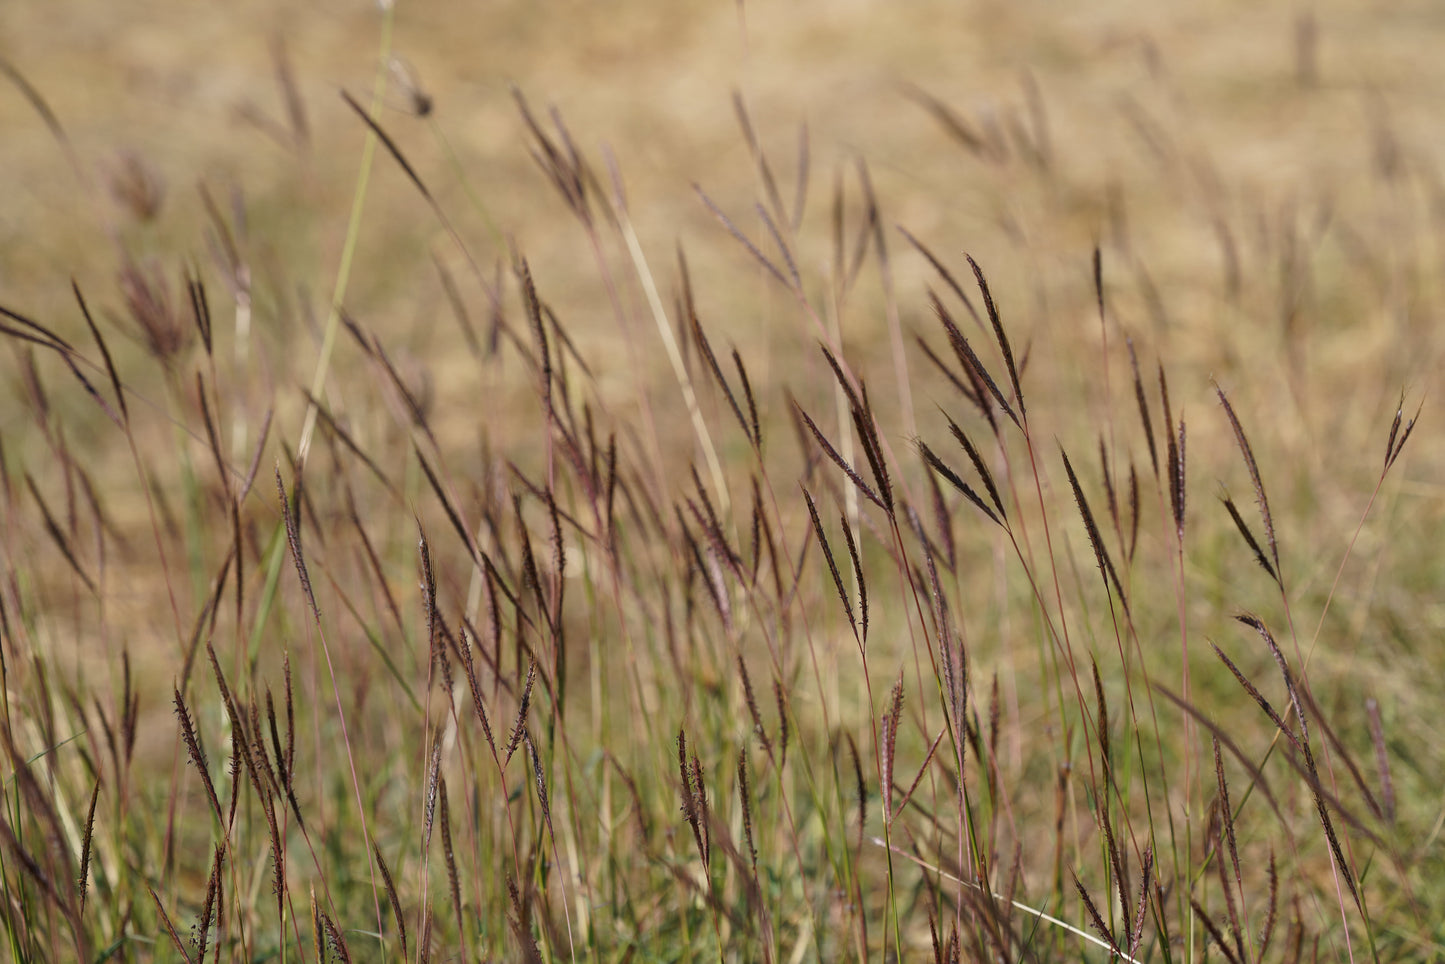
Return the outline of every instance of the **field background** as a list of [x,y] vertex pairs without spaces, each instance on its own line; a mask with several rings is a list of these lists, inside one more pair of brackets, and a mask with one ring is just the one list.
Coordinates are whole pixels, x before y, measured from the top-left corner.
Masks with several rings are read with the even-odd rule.
[[[787,391],[837,431],[832,375],[816,346],[823,333],[706,208],[699,188],[781,266],[753,205],[768,198],[733,104],[738,92],[791,211],[804,124],[809,162],[805,209],[787,236],[811,304],[869,387],[887,443],[903,454],[920,435],[941,452],[959,399],[915,347],[914,332],[942,345],[926,292],[939,278],[894,228],[904,226],[964,280],[966,251],[982,264],[1018,352],[1052,499],[1073,512],[1056,449],[1062,443],[1100,494],[1097,448],[1146,468],[1123,337],[1133,338],[1150,392],[1159,360],[1189,427],[1191,522],[1187,614],[1198,638],[1238,643],[1237,611],[1259,611],[1278,629],[1292,618],[1217,504],[1222,482],[1244,510],[1255,500],[1211,378],[1240,410],[1266,481],[1314,694],[1373,767],[1364,701],[1377,700],[1396,765],[1397,818],[1380,936],[1397,955],[1441,954],[1441,715],[1445,437],[1437,413],[1445,299],[1445,9],[1434,3],[1193,4],[920,2],[400,3],[388,39],[396,60],[377,116],[489,279],[519,252],[587,364],[600,422],[656,434],[659,472],[685,490],[689,463],[706,464],[631,258],[605,227],[601,257],[532,158],[514,87],[549,129],[552,106],[610,194],[609,155],[624,181],[628,211],[674,326],[678,246],[686,250],[700,320],[721,354],[736,344],[759,398],[793,550],[808,533]],[[82,694],[83,711],[52,701],[77,728],[120,687],[120,650],[133,661],[141,695],[132,801],[113,803],[109,873],[184,846],[208,848],[204,800],[186,765],[169,693],[230,532],[223,512],[207,524],[195,477],[215,472],[196,400],[196,370],[212,382],[231,470],[244,473],[267,409],[275,412],[247,525],[276,526],[272,463],[290,480],[340,263],[351,265],[342,304],[382,344],[418,396],[451,479],[473,480],[510,460],[536,478],[548,459],[533,376],[514,354],[477,365],[437,272],[444,265],[476,326],[489,312],[467,257],[390,155],[377,152],[353,254],[342,254],[368,130],[339,94],[371,102],[384,19],[371,3],[56,3],[0,5],[0,301],[97,357],[69,286],[76,281],[108,334],[155,490],[176,492],[169,571],[157,563],[152,513],[125,440],[54,358],[14,345],[0,360],[0,429],[7,486],[4,601],[21,630],[4,641],[25,756],[47,750],[35,666]],[[331,357],[325,397],[405,491],[373,521],[411,632],[423,632],[415,582],[416,522],[436,540],[448,525],[410,454],[416,438],[365,356],[343,332]],[[956,588],[960,605],[976,600],[974,679],[1002,676],[1019,814],[1053,812],[1053,776],[1029,745],[1049,713],[1028,706],[1029,680],[1046,673],[1024,608],[1005,618],[1022,587],[997,546],[978,555],[983,589]],[[116,284],[126,260],[160,276],[178,306],[185,265],[205,278],[219,332],[215,363],[203,366],[194,344],[163,366],[143,348]],[[391,843],[416,829],[428,730],[392,706],[366,711],[362,682],[355,712],[376,727],[357,744],[412,795]],[[920,620],[879,603],[872,706],[844,668],[819,689],[842,694],[835,726],[875,722]],[[876,194],[890,254],[888,286],[873,254],[842,299],[829,210],[841,190],[850,252],[864,205],[860,161]],[[687,359],[741,514],[752,455],[690,344]],[[36,516],[25,473],[71,527],[119,550],[86,549],[79,568],[104,575],[87,596]],[[679,724],[725,733],[737,699],[710,715],[651,678],[662,774]],[[248,333],[235,333],[238,301],[217,260],[201,186],[226,214],[250,273]],[[198,910],[209,858],[147,871],[164,904]],[[1402,392],[1406,418],[1424,403],[1420,424],[1361,527]],[[103,483],[107,538],[87,529],[62,452]],[[1178,649],[1174,586],[1164,579],[1158,600],[1138,603],[1143,635]],[[1092,578],[1090,547],[1076,516],[1061,515],[1070,591]],[[678,925],[652,900],[598,945],[647,947],[647,928]],[[182,844],[157,823],[130,840],[119,827],[131,807],[179,805]],[[58,804],[80,822],[94,776],[72,761],[54,778]],[[437,550],[451,604],[476,600],[460,545]],[[847,635],[831,584],[821,577],[804,600],[821,611],[819,637]],[[1339,911],[1314,909],[1327,958],[1367,952],[1338,942]],[[171,952],[147,905],[109,929],[146,931],[159,959]],[[674,787],[657,783],[645,797],[686,843]],[[707,693],[731,672],[729,656],[700,664],[687,684]],[[577,712],[603,718],[608,671],[583,668],[595,683]],[[305,636],[299,587],[284,583],[292,620],[266,634]],[[800,927],[781,950],[826,956],[834,947]],[[1097,321],[1091,258],[1100,248],[1109,324]],[[406,903],[437,870],[402,862]],[[159,205],[142,213],[122,185],[150,181]],[[1204,688],[1218,709],[1240,694],[1223,675]],[[351,652],[359,680],[381,673],[362,641]],[[335,818],[344,830],[350,778],[338,772]],[[507,317],[525,339],[526,321],[509,279]],[[1294,869],[1330,880],[1323,850]],[[711,939],[702,929],[674,945],[682,958]],[[1167,536],[1153,534],[1153,566],[1168,565]],[[882,543],[864,549],[895,583]],[[922,917],[903,941],[927,952]],[[908,377],[899,389],[893,317]],[[201,717],[222,726],[213,688]],[[265,561],[249,560],[253,594]],[[857,656],[850,639],[828,661]]]

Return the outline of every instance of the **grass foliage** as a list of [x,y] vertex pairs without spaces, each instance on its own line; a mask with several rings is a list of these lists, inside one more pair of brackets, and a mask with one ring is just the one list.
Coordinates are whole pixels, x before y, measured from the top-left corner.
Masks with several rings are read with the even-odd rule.
[[[993,220],[991,248],[922,211],[946,203],[930,157],[916,183],[858,153],[815,159],[809,129],[785,137],[733,96],[742,170],[757,190],[695,185],[696,222],[672,245],[638,229],[621,164],[514,90],[514,142],[551,233],[579,257],[567,272],[499,226],[464,164],[413,161],[417,146],[444,144],[431,98],[389,60],[390,13],[374,90],[332,105],[365,143],[336,274],[298,275],[266,236],[297,222],[342,224],[336,207],[257,214],[243,195],[201,187],[202,232],[176,240],[154,228],[165,187],[141,157],[84,184],[117,214],[114,286],[72,285],[64,310],[5,302],[0,611],[4,780],[0,790],[0,933],[14,961],[841,960],[1375,961],[1434,957],[1444,947],[1439,780],[1439,483],[1412,464],[1431,420],[1422,382],[1437,351],[1439,213],[1410,219],[1416,197],[1441,197],[1436,157],[1378,156],[1370,194],[1308,185],[1278,206],[1190,157],[1177,119],[1124,108],[1155,189],[1187,197],[1177,214],[1201,234],[1187,283],[1130,234],[1131,185],[1074,174],[1045,90],[1028,76],[999,112],[978,112],[911,85],[895,99],[929,124],[927,144],[977,190],[1017,200]],[[381,189],[404,205],[433,259],[404,280],[418,308],[393,318],[348,293],[391,270],[368,256],[367,198]],[[318,145],[283,58],[284,110],[270,131],[303,165]],[[68,151],[64,121],[14,66],[6,81]],[[1038,263],[1029,245],[1067,216],[1092,226]],[[1292,81],[1306,99],[1321,81],[1303,18]]]

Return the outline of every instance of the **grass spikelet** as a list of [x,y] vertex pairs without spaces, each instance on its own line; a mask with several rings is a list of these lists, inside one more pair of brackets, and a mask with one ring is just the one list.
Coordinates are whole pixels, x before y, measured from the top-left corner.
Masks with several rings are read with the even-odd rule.
[[299,527],[299,512],[293,515],[292,506],[289,499],[277,464],[275,471],[275,477],[288,543],[301,586],[310,606],[315,619],[319,624],[321,616],[311,585],[302,550]]
[[1271,846],[1267,867],[1268,895],[1265,918],[1259,940],[1258,960],[1264,960],[1269,947],[1277,920],[1278,902],[1278,878],[1275,855]]
[[920,453],[934,472],[940,475],[994,523],[1002,527],[1004,524],[978,493],[969,486],[921,440],[918,443]]
[[504,764],[509,763],[522,738],[525,728],[527,715],[530,699],[536,676],[536,664],[533,660],[529,665],[528,673],[519,704],[516,718],[506,747]]
[[1234,872],[1236,885],[1243,899],[1243,888],[1241,868],[1238,852],[1233,813],[1230,801],[1227,781],[1225,777],[1219,740],[1216,736],[1212,741],[1217,787],[1221,803],[1221,810],[1224,820],[1224,827],[1232,868]]
[[1010,513],[1004,512],[1003,501],[998,495],[998,487],[994,485],[993,474],[988,469],[988,465],[966,432],[952,418],[944,417],[948,419],[948,430],[968,457],[988,494],[988,499],[998,511],[999,519],[1007,519]]
[[806,488],[801,488],[809,511],[814,533],[823,552],[842,606],[856,640],[862,645],[863,639],[859,632],[859,627],[849,595],[844,585],[829,543],[823,529],[817,510],[811,495]]
[[433,830],[442,751],[442,741],[438,738],[434,738],[427,773],[425,792],[423,838],[422,853],[428,852]]
[[836,465],[841,468],[858,489],[862,495],[881,509],[889,511],[881,497],[873,491],[863,479],[839,454],[800,405],[794,402],[794,409],[804,422],[821,448]]
[[744,101],[740,92],[734,88],[732,95],[732,103],[735,115],[744,138],[755,164],[769,201],[779,218],[784,218],[784,209],[779,190],[766,156],[755,133]]
[[377,843],[372,840],[372,847],[382,878],[383,883],[394,919],[397,927],[400,941],[402,958],[408,957],[407,946],[407,936],[405,919],[395,885],[389,868]]
[[777,743],[779,750],[779,760],[778,765],[780,769],[786,761],[787,751],[790,733],[787,712],[788,704],[786,693],[781,680],[775,678],[773,682],[774,697],[779,721]]
[[1126,342],[1129,354],[1137,407],[1139,412],[1150,456],[1151,464],[1155,478],[1159,473],[1159,461],[1148,401],[1141,379],[1137,356],[1132,338],[1128,338]]
[[497,748],[489,718],[484,706],[473,654],[473,648],[463,628],[462,632],[463,650],[463,662],[473,703],[474,713],[482,728],[483,733],[493,757],[497,758]]
[[88,808],[83,835],[80,866],[77,882],[80,914],[84,912],[88,890],[90,858],[91,858],[95,815],[101,784],[97,777]]
[[977,322],[981,324],[981,320],[971,300],[960,284],[944,264],[936,257],[932,251],[901,225],[896,229],[929,263]]
[[448,877],[448,887],[458,928],[458,932],[465,944],[467,931],[465,914],[460,892],[459,878],[452,836],[448,794],[446,781],[443,776],[439,783],[440,819],[444,856]]
[[[967,339],[958,329],[947,311],[937,297],[930,292],[933,310],[944,326],[951,345],[966,373],[971,378],[977,377],[982,382],[988,393],[1014,424],[1022,430],[1022,423],[993,379],[974,351]],[[982,392],[975,391],[982,399]],[[1010,354],[1010,367],[1012,363]]]
[[1212,741],[1216,781],[1218,811],[1234,877],[1232,886],[1227,876],[1223,857],[1216,854],[1216,864],[1237,955],[1241,961],[1246,960],[1243,932],[1236,894],[1240,903],[1244,900],[1242,876],[1239,861],[1234,819],[1219,741],[1216,736]]
[[860,382],[862,406],[851,410],[855,427],[863,444],[864,451],[886,511],[891,518],[894,514],[894,502],[892,486],[867,391],[866,385]]
[[942,491],[935,474],[931,471],[923,473],[929,485],[929,501],[938,538],[942,548],[945,564],[950,571],[955,571],[957,563],[957,546],[955,541],[951,514],[944,501]]
[[1118,957],[1122,952],[1114,937],[1084,885],[1076,873],[1072,875],[1076,890],[1082,901],[1091,924],[1113,954]]
[[1210,643],[1216,655],[1226,666],[1245,690],[1276,726],[1288,739],[1298,747],[1299,740],[1290,727],[1289,728],[1270,703],[1258,690],[1254,685],[1223,652],[1216,644]]
[[1021,416],[1026,420],[1026,410],[1021,390],[1018,371],[1011,346],[1001,323],[1000,316],[983,272],[972,256],[966,254],[965,256],[973,272],[981,292],[987,314],[997,341],[1004,358],[1016,402]]
[[733,348],[731,354],[736,370],[737,369],[749,415],[749,421],[752,430],[751,437],[756,452],[761,455],[763,445],[758,411],[752,385],[741,357],[737,349]]
[[540,964],[543,959],[529,922],[530,915],[518,889],[516,882],[509,873],[507,880],[507,886],[512,912],[510,923],[516,937],[522,946],[524,960],[529,964]]
[[1132,926],[1129,957],[1136,957],[1143,940],[1145,922],[1152,883],[1153,861],[1153,846],[1146,844],[1143,855],[1142,862],[1140,891]]
[[212,320],[208,301],[203,283],[191,271],[187,271],[184,280],[192,311],[192,320],[199,333],[206,355],[212,356]]
[[757,885],[758,865],[757,852],[754,836],[751,797],[746,757],[746,753],[740,751],[737,770],[739,798],[742,812],[744,835],[755,886]]
[[1401,402],[1397,409],[1388,438],[1382,473],[1388,472],[1398,457],[1416,425],[1419,416],[1423,408],[1423,401],[1404,428],[1404,432],[1400,435],[1400,430],[1403,411],[1403,392]]
[[704,781],[704,772],[698,756],[694,750],[691,762],[692,790],[698,811],[698,818],[701,826],[703,847],[701,856],[705,869],[711,869],[711,847],[712,817]]
[[1077,477],[1065,452],[1061,448],[1061,453],[1073,493],[1096,557],[1096,561],[1107,591],[1111,581],[1124,609],[1128,612],[1128,602],[1121,583],[1100,534],[1093,516],[1079,484]]
[[693,189],[708,210],[722,225],[775,280],[791,291],[796,290],[787,278],[759,249],[708,196],[698,185],[694,184]]
[[[700,351],[710,374],[726,399],[746,438],[755,446],[758,440],[742,410],[732,389],[723,373],[697,315],[687,264],[680,246],[678,250],[679,268],[683,285],[683,302],[685,314],[693,339]],[[751,409],[752,401],[749,393],[748,401]],[[735,362],[737,357],[734,351]]]
[[754,732],[762,744],[766,753],[771,757],[773,752],[772,744],[763,723],[749,674],[742,656],[738,653],[736,661],[743,687],[746,706],[753,724]]
[[[213,923],[219,928],[218,918],[221,910],[222,892],[221,872],[225,853],[225,845],[218,845],[215,849],[211,872],[208,878],[206,895],[197,927],[197,964],[203,964]],[[219,959],[219,943],[216,953]]]
[[893,779],[897,740],[902,714],[904,698],[903,677],[901,672],[892,689],[888,710],[885,714],[882,727],[881,792],[883,797],[886,819],[890,824],[893,819]]
[[85,571],[60,525],[52,514],[33,478],[27,470],[24,475],[27,487],[41,514],[46,531],[75,575],[83,582],[92,595],[98,595],[99,591],[95,582]]
[[862,642],[866,645],[868,636],[869,620],[869,605],[866,581],[858,549],[851,528],[848,524],[846,517],[840,515],[840,526],[844,535],[858,586]]
[[1091,657],[1091,661],[1096,703],[1096,730],[1100,751],[1100,756],[1104,771],[1104,783],[1106,788],[1112,784],[1112,779],[1108,708],[1102,681],[1096,660]]
[[1182,509],[1179,488],[1180,471],[1182,464],[1168,390],[1167,380],[1162,363],[1158,367],[1158,380],[1164,419],[1164,432],[1166,444],[1166,482],[1169,491],[1171,510],[1177,529],[1181,529]]
[[322,912],[313,887],[310,892],[311,918],[314,957],[319,964],[326,964],[327,957],[325,929],[322,919]]
[[1214,388],[1227,417],[1244,460],[1254,488],[1275,573],[1280,573],[1280,564],[1276,533],[1270,508],[1256,460],[1242,426],[1230,402],[1216,381]]
[[699,858],[706,869],[708,848],[705,842],[705,826],[703,822],[702,809],[694,783],[694,776],[689,764],[685,730],[679,728],[678,741],[678,760],[683,813],[692,831]]
[[531,762],[536,790],[544,821],[547,825],[550,833],[552,831],[552,814],[545,779],[545,775],[540,756],[529,734],[524,732],[523,738]]
[[72,278],[72,289],[85,321],[101,353],[104,365],[112,387],[123,424],[129,426],[130,417],[125,398],[125,394],[112,357],[107,344],[100,332],[88,308],[77,282]]
[[849,732],[847,739],[854,780],[857,810],[856,819],[858,842],[860,848],[866,823],[866,810],[867,794],[866,785],[863,775],[860,755],[853,735]]
[[1102,433],[1099,438],[1099,453],[1101,470],[1105,491],[1107,508],[1116,533],[1122,532],[1122,524],[1119,512],[1119,505],[1107,450],[1104,438]]
[[341,931],[325,911],[319,911],[323,928],[333,952],[342,964],[352,964],[348,946]]
[[204,751],[184,700],[178,688],[174,690],[174,704],[176,713],[182,729],[182,733],[191,761],[201,776],[206,793],[218,820],[224,822],[222,811],[209,771]]
[[1300,739],[1294,743],[1302,753],[1316,809],[1335,860],[1336,869],[1343,878],[1357,908],[1363,910],[1362,903],[1350,866],[1346,860],[1326,804],[1310,743],[1307,719],[1303,702],[1287,662],[1267,626],[1259,618],[1249,614],[1242,614],[1236,619],[1257,631],[1265,640],[1279,667],[1300,725]]
[[1277,585],[1280,585],[1280,580],[1269,558],[1264,552],[1253,533],[1241,516],[1229,495],[1225,492],[1220,498],[1239,532],[1246,542],[1260,565]]

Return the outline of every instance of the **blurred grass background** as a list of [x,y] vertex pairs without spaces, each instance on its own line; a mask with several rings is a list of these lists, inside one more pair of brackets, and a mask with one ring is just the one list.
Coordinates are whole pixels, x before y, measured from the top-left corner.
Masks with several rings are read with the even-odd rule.
[[[529,157],[512,85],[543,115],[553,104],[599,172],[608,151],[616,160],[639,236],[663,288],[675,283],[674,246],[686,246],[705,322],[718,339],[737,343],[763,384],[795,371],[826,381],[810,332],[788,319],[791,306],[698,200],[696,184],[756,238],[764,234],[749,209],[762,192],[730,98],[740,92],[788,203],[793,200],[800,125],[806,125],[811,174],[797,257],[805,274],[830,266],[829,201],[840,182],[856,215],[856,163],[866,160],[888,226],[902,225],[954,264],[965,249],[981,260],[1022,343],[1055,345],[1054,358],[1098,347],[1087,256],[1102,246],[1111,316],[1181,376],[1185,406],[1208,403],[1207,379],[1278,387],[1239,400],[1265,415],[1254,430],[1294,452],[1295,492],[1348,465],[1334,445],[1376,445],[1402,388],[1425,393],[1441,359],[1437,326],[1445,252],[1445,134],[1435,117],[1445,91],[1445,15],[1433,4],[1156,5],[1129,3],[915,3],[857,3],[402,3],[392,43],[398,62],[380,119],[486,267],[520,250],[620,412],[671,400],[676,390],[650,324],[635,359],[625,348],[585,238]],[[381,17],[369,3],[104,4],[8,4],[0,12],[0,55],[13,73],[0,98],[5,193],[0,208],[0,289],[7,304],[77,337],[83,330],[68,289],[72,277],[108,311],[123,249],[176,275],[183,263],[209,264],[202,184],[228,213],[242,211],[255,274],[257,370],[297,419],[313,372],[365,131],[338,92],[366,100],[376,66]],[[449,265],[474,316],[486,310],[457,249],[388,157],[371,181],[346,308],[378,332],[434,395],[442,437],[473,441],[477,384],[432,261]],[[867,368],[891,374],[881,292],[869,271],[840,328]],[[922,330],[927,264],[892,234],[904,333]],[[1424,422],[1424,463],[1401,490],[1439,516],[1439,434]],[[1033,389],[1102,406],[1093,369],[1061,364]],[[129,215],[116,185],[139,174],[156,184],[160,203],[152,221]],[[981,143],[965,146],[920,103],[934,97]],[[60,144],[14,77],[46,103],[66,141]],[[529,398],[524,383],[488,385],[488,400]],[[1319,517],[1335,528],[1358,509],[1352,499]],[[1209,420],[1195,444],[1229,442],[1218,420]],[[1417,618],[1445,623],[1435,599],[1418,599]],[[490,412],[487,429],[505,446],[508,420]],[[288,112],[288,84],[299,96],[300,139]],[[344,370],[359,357],[343,339],[335,363]],[[407,82],[427,98],[432,111],[419,118]]]

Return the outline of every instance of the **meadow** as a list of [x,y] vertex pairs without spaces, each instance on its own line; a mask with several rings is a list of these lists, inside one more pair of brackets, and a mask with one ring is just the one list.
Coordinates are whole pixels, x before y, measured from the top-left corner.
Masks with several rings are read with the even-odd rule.
[[1389,961],[1445,958],[1443,561],[1445,447],[1437,407],[1445,291],[1445,146],[1435,114],[1445,87],[1445,20],[1430,4],[1154,7],[1130,3],[628,3],[103,5],[77,1],[0,8],[0,392],[0,875],[2,943],[13,961]]

